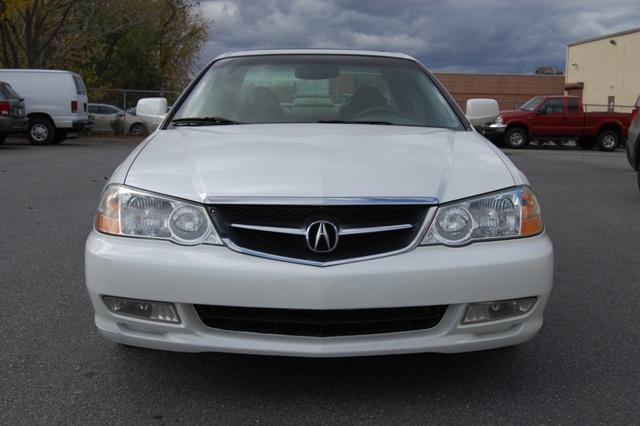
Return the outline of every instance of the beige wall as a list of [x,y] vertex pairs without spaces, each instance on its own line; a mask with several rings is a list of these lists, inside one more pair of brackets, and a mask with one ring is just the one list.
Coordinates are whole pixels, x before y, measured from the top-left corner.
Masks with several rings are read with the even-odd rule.
[[[598,104],[607,105],[608,97],[615,96],[616,111],[627,112],[630,108],[621,108],[617,106],[628,105],[633,105],[640,94],[640,30],[632,33],[609,37],[567,47],[566,70],[566,84],[584,82],[582,98],[584,104]],[[609,42],[615,40],[615,45]],[[595,108],[588,108],[588,110],[595,110]]]

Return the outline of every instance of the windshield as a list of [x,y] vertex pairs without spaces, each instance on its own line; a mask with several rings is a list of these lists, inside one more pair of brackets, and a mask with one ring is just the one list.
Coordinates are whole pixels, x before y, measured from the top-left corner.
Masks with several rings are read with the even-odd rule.
[[265,55],[224,59],[214,63],[180,106],[173,118],[174,124],[203,125],[253,123],[303,123],[336,122],[437,127],[463,129],[462,123],[439,90],[420,67],[411,60],[380,57],[337,55]]
[[540,103],[543,99],[543,97],[539,96],[537,96],[532,98],[527,101],[519,108],[520,110],[533,111]]

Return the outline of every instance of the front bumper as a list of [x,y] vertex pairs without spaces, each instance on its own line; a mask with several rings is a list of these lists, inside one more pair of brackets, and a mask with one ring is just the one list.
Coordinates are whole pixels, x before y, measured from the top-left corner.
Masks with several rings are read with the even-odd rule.
[[86,120],[78,120],[72,121],[71,125],[71,129],[74,131],[80,131],[86,128],[92,127],[93,125],[92,121],[88,119]]
[[[169,242],[107,236],[93,230],[86,243],[86,282],[95,311],[96,325],[107,338],[121,343],[158,349],[191,352],[209,351],[323,357],[429,352],[462,352],[514,345],[533,338],[542,325],[542,314],[552,286],[553,272],[553,249],[547,235],[508,241],[476,243],[462,248],[424,247],[399,255],[323,268],[264,259],[234,252],[225,247],[209,246],[182,247]],[[229,306],[309,309],[359,309],[409,306],[450,305],[439,324],[431,329],[372,335],[329,337],[286,336],[222,330],[205,327],[192,306],[196,303]],[[151,322],[114,314],[108,310],[101,299],[102,294],[175,303],[182,322],[176,325]],[[524,316],[480,324],[460,325],[467,303],[525,297],[538,296],[536,306]]]
[[507,126],[502,124],[491,123],[493,124],[482,125],[478,125],[474,126],[479,133],[486,137],[497,137],[503,135],[505,131]]

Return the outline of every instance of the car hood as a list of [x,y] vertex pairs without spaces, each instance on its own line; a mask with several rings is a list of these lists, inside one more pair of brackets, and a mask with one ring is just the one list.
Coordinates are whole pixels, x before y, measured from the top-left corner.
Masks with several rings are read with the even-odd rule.
[[254,124],[178,128],[158,131],[137,155],[130,166],[124,182],[130,186],[200,202],[209,197],[240,196],[298,197],[436,197],[443,202],[513,186],[515,182],[509,167],[510,163],[475,132],[432,128],[372,125],[328,124]]
[[517,110],[503,110],[505,111],[500,111],[500,116],[505,117],[512,117],[528,115],[532,114],[535,111]]

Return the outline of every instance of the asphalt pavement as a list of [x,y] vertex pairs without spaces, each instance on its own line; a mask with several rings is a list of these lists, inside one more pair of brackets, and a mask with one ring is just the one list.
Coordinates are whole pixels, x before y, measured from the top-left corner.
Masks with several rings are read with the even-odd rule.
[[496,423],[627,424],[639,422],[640,406],[640,192],[622,151],[607,153],[566,148],[511,151],[507,153],[528,176],[541,201],[546,224],[556,250],[555,287],[546,311],[545,326],[535,339],[519,347],[458,355],[429,354],[341,359],[308,359],[222,354],[182,354],[118,346],[102,338],[93,325],[93,314],[83,280],[83,247],[105,179],[136,145],[131,140],[87,138],[67,141],[61,145],[37,147],[21,143],[0,145],[0,421],[0,425],[68,423],[82,424],[267,423]]

